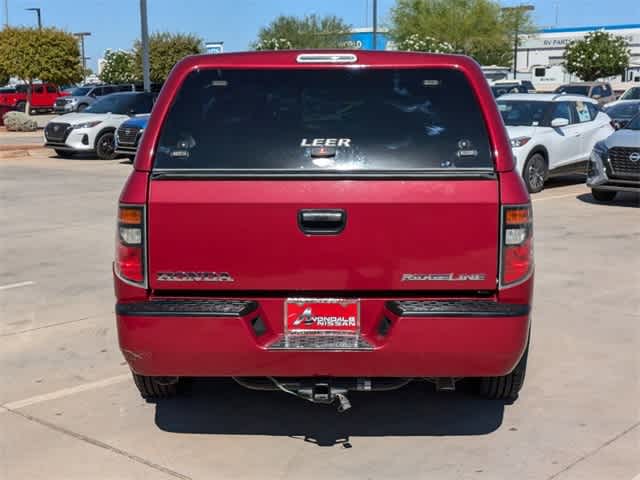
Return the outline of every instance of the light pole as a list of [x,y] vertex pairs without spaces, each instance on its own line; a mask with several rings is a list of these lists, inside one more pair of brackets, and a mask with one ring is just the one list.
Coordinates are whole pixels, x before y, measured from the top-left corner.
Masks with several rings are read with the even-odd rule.
[[510,12],[514,14],[514,49],[513,72],[513,78],[516,79],[517,69],[518,40],[519,35],[520,19],[520,15],[524,12],[531,11],[535,10],[533,5],[519,5],[512,7],[503,7],[501,10],[504,12]]
[[373,50],[377,50],[377,0],[373,0],[373,20],[372,24],[373,28],[372,36],[373,44]]
[[150,75],[149,52],[148,26],[147,17],[147,4],[146,0],[140,0],[141,37],[142,55],[143,79],[143,87],[145,92],[150,92]]
[[33,8],[27,8],[24,10],[31,11],[35,11],[37,15],[37,19],[39,31],[40,30],[42,29],[41,14],[41,9],[32,7]]
[[87,57],[85,57],[85,53],[84,38],[87,36],[91,36],[91,32],[79,32],[72,34],[75,36],[79,37],[81,45],[81,56],[83,68],[83,81],[86,82],[86,61]]
[[5,28],[8,28],[9,26],[9,15],[8,0],[4,0],[4,22]]

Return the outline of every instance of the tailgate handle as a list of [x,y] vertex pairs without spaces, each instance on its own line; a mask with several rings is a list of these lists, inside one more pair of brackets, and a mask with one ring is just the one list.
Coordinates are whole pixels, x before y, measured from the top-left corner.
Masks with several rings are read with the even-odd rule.
[[346,213],[342,210],[301,210],[298,214],[298,224],[300,229],[306,234],[318,235],[337,234],[344,230],[346,222]]

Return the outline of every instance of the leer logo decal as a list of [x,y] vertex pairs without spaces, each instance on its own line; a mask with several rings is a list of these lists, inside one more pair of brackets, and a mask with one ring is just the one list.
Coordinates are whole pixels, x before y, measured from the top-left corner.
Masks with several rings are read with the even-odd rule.
[[319,138],[311,139],[303,138],[300,145],[302,147],[351,147],[351,139],[347,138]]

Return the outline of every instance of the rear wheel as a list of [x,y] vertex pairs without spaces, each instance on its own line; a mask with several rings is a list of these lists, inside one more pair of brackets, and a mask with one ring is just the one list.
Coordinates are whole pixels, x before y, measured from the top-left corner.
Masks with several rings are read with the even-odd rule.
[[596,189],[592,189],[592,195],[595,200],[601,202],[610,202],[616,197],[617,193],[616,191]]
[[71,158],[74,154],[74,152],[65,150],[55,149],[54,150],[56,154],[56,155],[62,158]]
[[526,160],[523,170],[523,178],[529,192],[532,193],[537,193],[543,190],[548,171],[547,170],[547,162],[543,155],[539,153],[535,153]]
[[490,399],[494,399],[515,400],[518,396],[518,394],[524,384],[529,346],[528,344],[522,357],[512,372],[507,375],[498,377],[485,377],[480,380],[480,394],[484,397]]
[[178,379],[174,377],[154,377],[139,375],[133,372],[132,373],[135,384],[143,398],[148,399],[154,399],[169,398],[178,394]]
[[111,160],[116,158],[115,147],[115,139],[114,132],[105,132],[98,136],[95,147],[97,156],[101,159],[106,160]]

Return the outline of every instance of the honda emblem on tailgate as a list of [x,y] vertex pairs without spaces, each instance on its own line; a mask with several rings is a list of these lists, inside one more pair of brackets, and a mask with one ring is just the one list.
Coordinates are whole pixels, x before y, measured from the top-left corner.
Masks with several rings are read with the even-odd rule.
[[229,273],[225,272],[190,272],[181,271],[177,272],[158,272],[156,277],[158,281],[187,282],[233,282],[235,281]]

